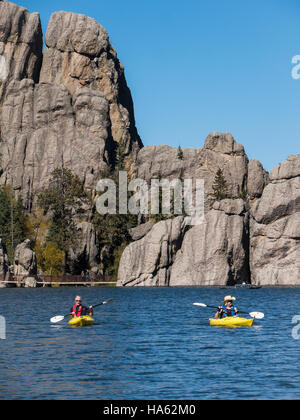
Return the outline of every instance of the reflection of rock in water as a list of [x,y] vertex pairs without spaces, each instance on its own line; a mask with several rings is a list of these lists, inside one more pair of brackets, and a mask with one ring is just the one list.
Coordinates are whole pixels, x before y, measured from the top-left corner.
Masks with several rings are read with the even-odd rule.
[[6,79],[7,75],[6,63],[5,58],[3,55],[0,55],[0,80],[4,81]]

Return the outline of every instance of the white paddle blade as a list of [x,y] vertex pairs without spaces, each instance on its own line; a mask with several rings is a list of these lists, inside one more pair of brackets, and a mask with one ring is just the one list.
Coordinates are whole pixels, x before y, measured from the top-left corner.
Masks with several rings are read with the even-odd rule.
[[257,319],[262,319],[264,318],[264,314],[260,312],[253,312],[249,313],[250,316]]
[[193,305],[202,307],[206,307],[208,306],[202,303],[193,303]]
[[108,300],[103,302],[103,305],[107,304],[113,301],[113,299],[111,298],[109,299]]
[[66,317],[63,316],[54,316],[56,317],[52,317],[50,320],[51,323],[57,323],[61,321]]

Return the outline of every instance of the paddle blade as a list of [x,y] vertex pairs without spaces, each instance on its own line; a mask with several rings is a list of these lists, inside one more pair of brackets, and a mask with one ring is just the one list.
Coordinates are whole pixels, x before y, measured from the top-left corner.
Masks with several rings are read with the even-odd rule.
[[264,318],[264,314],[260,312],[253,312],[249,313],[250,316],[257,319],[262,319]]
[[50,321],[52,323],[57,323],[63,320],[64,320],[65,317],[63,316],[55,316],[51,318]]
[[197,303],[193,303],[193,305],[203,307],[207,307],[207,305],[202,303],[199,303],[195,302]]
[[113,298],[112,298],[108,299],[108,300],[103,302],[103,305],[107,304],[113,301]]

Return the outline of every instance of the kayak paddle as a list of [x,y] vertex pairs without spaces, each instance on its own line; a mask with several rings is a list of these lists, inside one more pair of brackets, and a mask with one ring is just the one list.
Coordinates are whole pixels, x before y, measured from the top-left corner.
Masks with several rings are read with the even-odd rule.
[[[69,313],[63,316],[55,316],[50,319],[50,322],[53,323],[57,323],[62,321],[66,317],[71,315],[73,315]],[[110,302],[114,300],[111,298],[106,301],[100,303],[93,306],[93,308],[110,303]]]
[[[239,311],[239,313],[243,314],[247,314],[251,316],[253,318],[259,319],[263,319],[264,318],[264,314],[261,312],[251,312],[251,313]],[[202,307],[206,307],[215,309],[219,309],[218,307],[214,306],[207,305],[203,303],[193,303],[193,305]]]

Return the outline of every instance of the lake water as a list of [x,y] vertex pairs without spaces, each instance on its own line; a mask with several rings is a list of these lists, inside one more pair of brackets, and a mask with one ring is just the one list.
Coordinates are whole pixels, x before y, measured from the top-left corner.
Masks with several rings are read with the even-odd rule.
[[[6,317],[6,340],[0,339],[0,399],[174,399],[300,399],[300,375],[299,368],[300,340],[292,339],[292,318],[300,313],[300,289],[287,288],[250,290],[207,288],[80,288],[61,288],[57,289],[0,289],[1,315]],[[256,321],[253,328],[219,328],[208,326],[208,319],[215,310],[197,308],[191,304],[198,301],[213,305],[220,304],[227,293],[238,297],[237,304],[241,310],[251,311],[256,310],[265,312],[265,319]],[[82,295],[85,304],[94,304],[112,297],[115,302],[95,309],[95,325],[83,328],[70,328],[65,320],[59,325],[49,324],[50,317],[67,313],[77,293]]]

